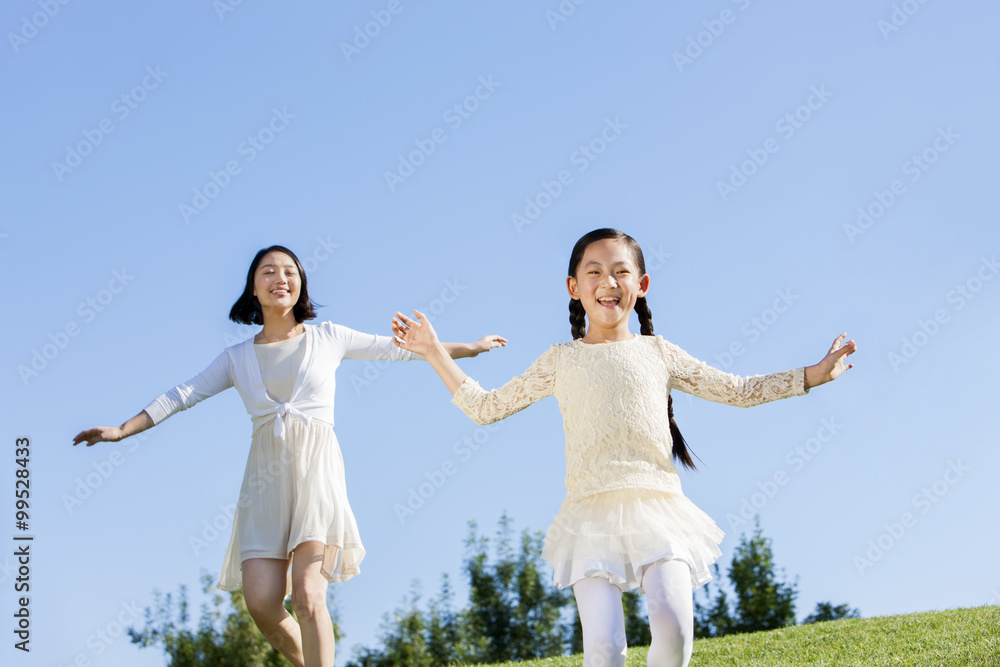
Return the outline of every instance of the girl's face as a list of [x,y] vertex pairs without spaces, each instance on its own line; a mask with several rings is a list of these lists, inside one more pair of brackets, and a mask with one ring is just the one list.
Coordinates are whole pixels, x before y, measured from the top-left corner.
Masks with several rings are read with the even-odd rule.
[[585,250],[576,274],[567,278],[567,287],[571,298],[580,300],[587,314],[589,322],[588,334],[594,330],[605,338],[610,334],[628,334],[628,321],[637,299],[644,296],[648,290],[649,275],[640,274],[631,251],[626,243],[617,239],[603,239],[592,243]]
[[299,300],[301,284],[301,279],[294,260],[286,254],[278,251],[273,251],[266,254],[262,259],[255,273],[254,282],[254,293],[263,309],[272,308],[292,308]]

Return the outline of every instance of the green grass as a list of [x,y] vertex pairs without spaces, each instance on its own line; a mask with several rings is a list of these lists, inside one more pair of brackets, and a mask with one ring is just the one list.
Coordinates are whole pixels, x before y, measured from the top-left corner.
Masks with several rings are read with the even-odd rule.
[[[984,607],[866,619],[851,619],[793,627],[778,630],[696,641],[690,667],[781,667],[805,665],[831,667],[870,667],[893,666],[944,667],[1000,666],[1000,606]],[[543,659],[516,663],[503,663],[508,667],[580,667],[583,658],[579,656]],[[626,666],[644,667],[647,649],[643,647],[629,648]]]

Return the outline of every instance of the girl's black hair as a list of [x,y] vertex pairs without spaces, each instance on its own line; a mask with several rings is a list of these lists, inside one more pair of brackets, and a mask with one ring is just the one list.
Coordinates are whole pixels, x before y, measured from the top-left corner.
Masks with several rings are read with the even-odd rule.
[[229,317],[232,321],[243,324],[251,324],[260,325],[264,323],[260,302],[254,294],[254,280],[256,271],[265,255],[271,252],[280,252],[289,256],[293,261],[299,273],[301,286],[299,299],[293,308],[293,314],[297,322],[313,319],[317,316],[315,310],[317,306],[309,297],[307,286],[307,278],[301,263],[295,254],[285,246],[273,245],[258,251],[249,268],[244,291],[231,309]]
[[[575,277],[585,251],[590,244],[600,240],[609,239],[619,240],[625,243],[631,251],[640,277],[646,274],[643,253],[637,241],[630,236],[616,229],[602,228],[590,232],[579,239],[572,250],[567,276]],[[696,469],[687,445],[674,419],[672,405],[672,396],[668,396],[668,414],[672,444],[672,457],[690,470]],[[580,299],[571,299],[569,305],[571,330],[574,340],[584,337],[586,333],[586,312]],[[645,297],[639,297],[636,302],[635,311],[639,320],[641,334],[650,336],[654,335],[651,313]]]

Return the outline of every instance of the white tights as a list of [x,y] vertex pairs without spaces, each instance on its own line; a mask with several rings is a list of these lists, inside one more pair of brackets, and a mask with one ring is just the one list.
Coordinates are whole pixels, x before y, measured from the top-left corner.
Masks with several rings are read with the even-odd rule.
[[[647,659],[647,667],[687,667],[692,653],[693,631],[693,598],[689,566],[682,561],[672,560],[656,563],[644,568],[642,586],[646,593],[649,622],[652,640]],[[623,610],[620,589],[603,578],[587,578],[576,583],[573,587],[583,629],[584,667],[621,667],[625,664],[626,644]]]

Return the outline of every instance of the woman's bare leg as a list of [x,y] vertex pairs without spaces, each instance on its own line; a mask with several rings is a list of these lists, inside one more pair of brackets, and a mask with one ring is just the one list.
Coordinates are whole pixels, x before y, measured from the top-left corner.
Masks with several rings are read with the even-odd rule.
[[292,605],[301,630],[302,647],[305,658],[305,667],[334,667],[335,639],[331,619],[326,601],[328,585],[327,579],[320,572],[325,549],[325,545],[316,541],[301,543],[293,552],[292,565]]
[[305,667],[306,663],[303,657],[301,629],[299,625],[286,610],[283,605],[286,589],[289,560],[254,558],[243,561],[242,568],[244,597],[249,611],[257,626],[270,643],[287,659],[296,667]]

